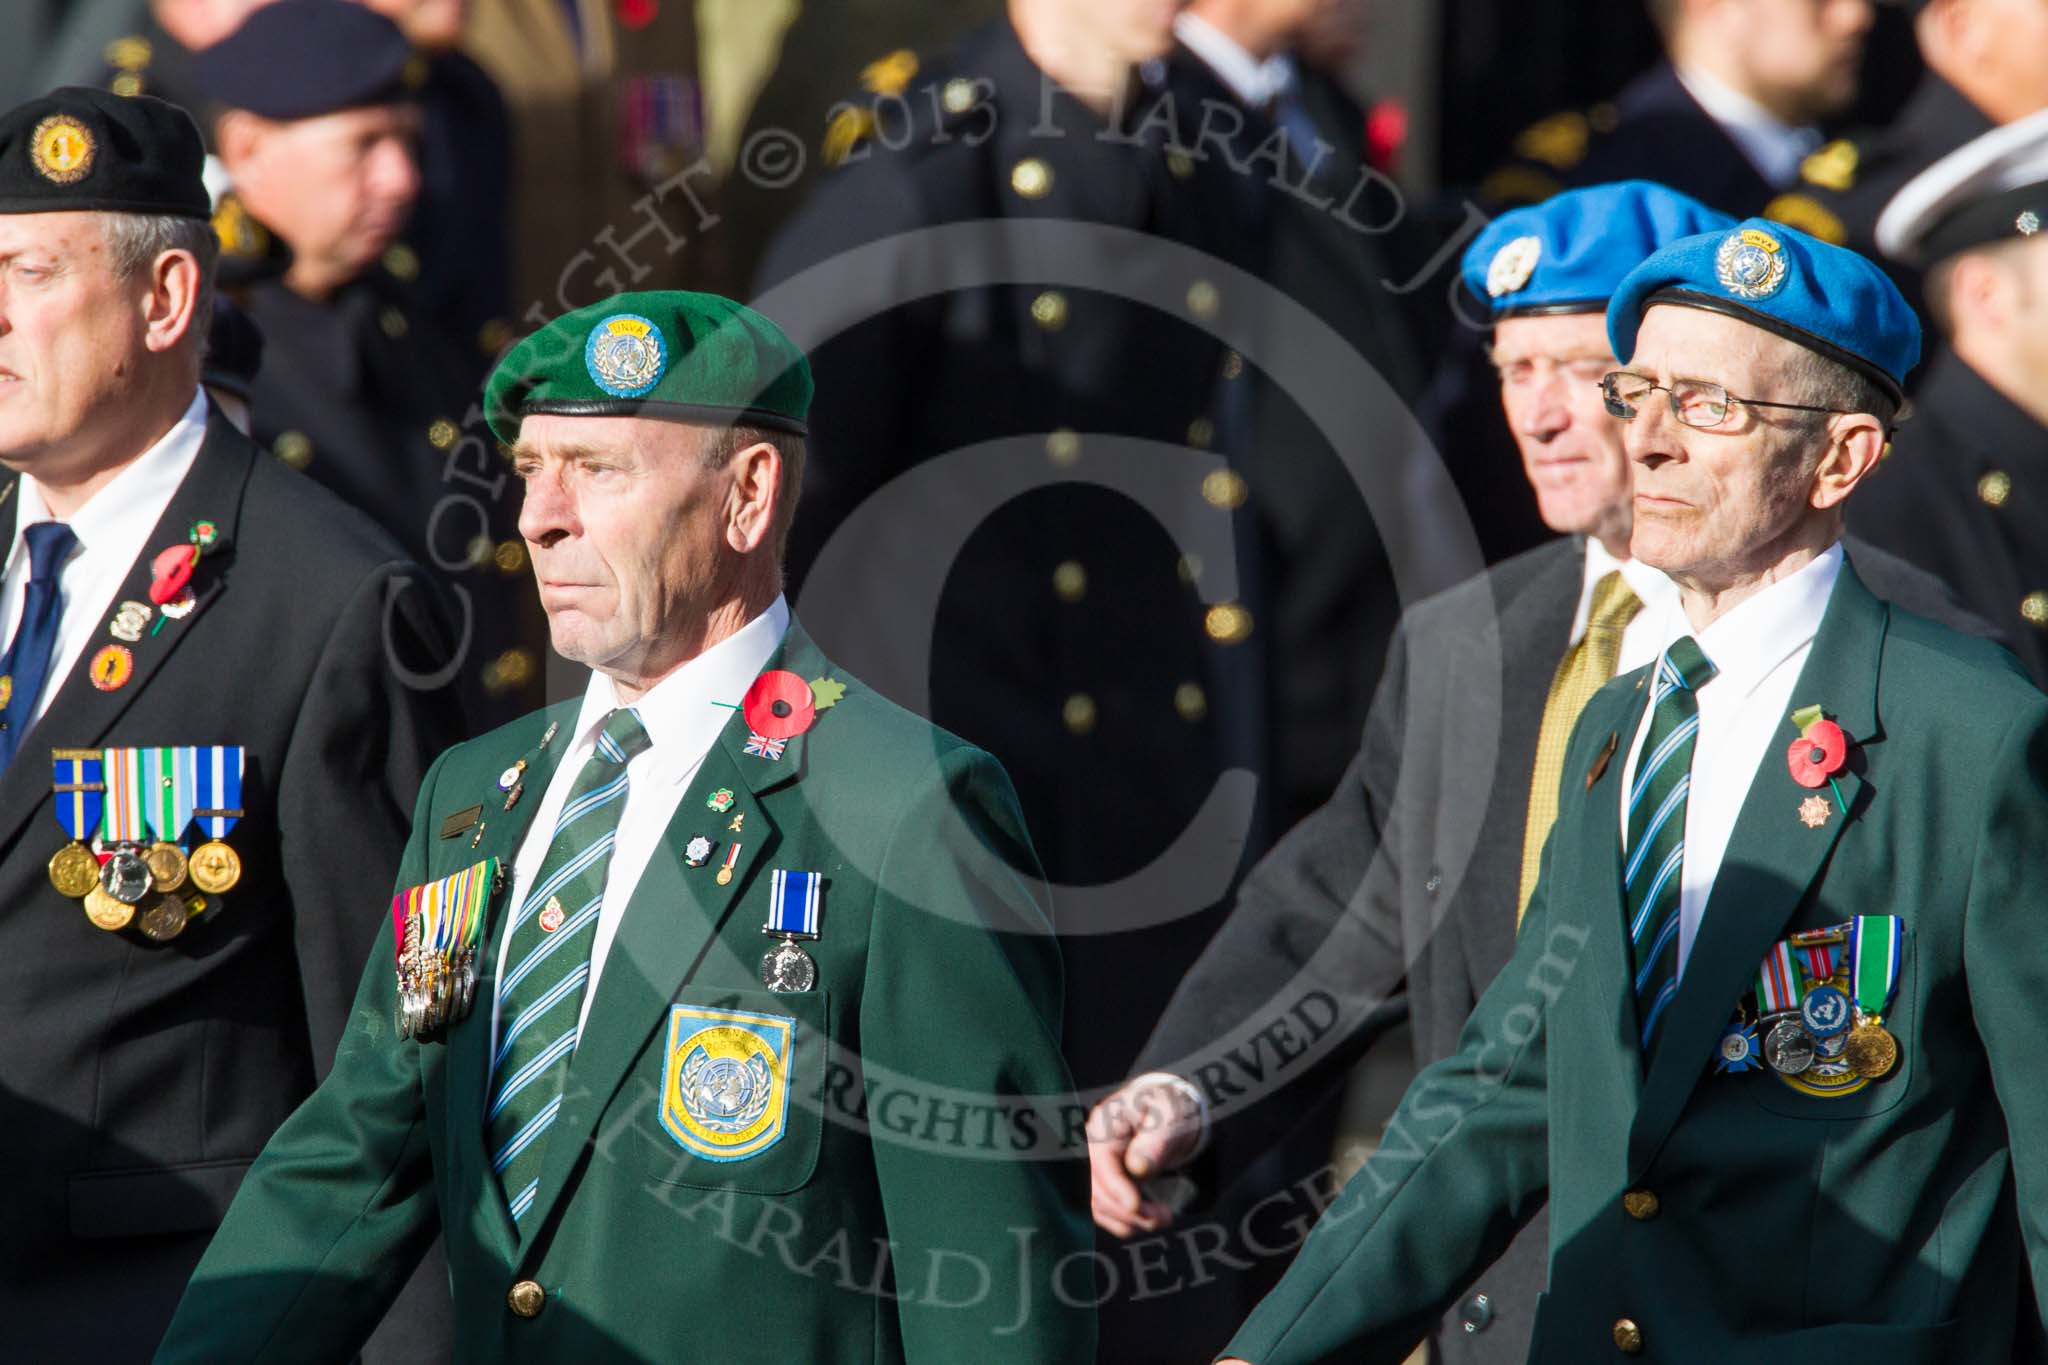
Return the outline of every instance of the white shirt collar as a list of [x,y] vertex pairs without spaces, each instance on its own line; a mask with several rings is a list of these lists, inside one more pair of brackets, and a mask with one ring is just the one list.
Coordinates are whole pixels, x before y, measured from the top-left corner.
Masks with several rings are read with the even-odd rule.
[[[785,636],[791,616],[785,599],[779,595],[769,607],[732,635],[681,666],[632,703],[655,752],[687,754],[690,762],[661,768],[669,778],[686,778],[710,747]],[[579,755],[594,748],[598,731],[611,713],[621,705],[612,678],[593,669],[576,721],[574,750]]]
[[1618,571],[1641,603],[1644,615],[1665,612],[1677,607],[1678,595],[1677,586],[1660,571],[1638,560],[1623,560],[1613,555],[1597,537],[1587,535],[1584,539],[1584,564],[1581,589],[1569,639],[1574,644],[1583,637],[1589,621],[1593,596],[1599,582],[1610,572]]
[[1821,145],[1822,137],[1817,128],[1786,124],[1755,101],[1700,68],[1679,67],[1676,74],[1683,87],[1732,140],[1768,183],[1777,188],[1795,181],[1802,160]]
[[[92,496],[67,521],[78,541],[77,553],[111,549],[124,550],[123,564],[130,564],[191,467],[204,438],[208,412],[203,389],[195,388],[194,396],[176,423],[159,439]],[[18,555],[25,553],[24,528],[37,522],[53,519],[46,500],[33,476],[24,473],[17,488],[15,526],[5,563],[11,566]]]
[[1839,541],[1802,568],[1737,605],[1696,635],[1696,641],[1717,671],[1707,687],[1746,696],[1787,659],[1809,646],[1815,637],[1844,562],[1844,552]]
[[1207,20],[1183,10],[1174,20],[1174,32],[1179,41],[1205,63],[1231,92],[1247,106],[1261,110],[1290,86],[1295,76],[1292,59],[1282,53],[1261,60]]

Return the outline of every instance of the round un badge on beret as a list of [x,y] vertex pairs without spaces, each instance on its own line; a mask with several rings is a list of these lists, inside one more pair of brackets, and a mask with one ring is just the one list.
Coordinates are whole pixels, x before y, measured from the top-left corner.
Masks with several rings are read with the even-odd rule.
[[1753,301],[1771,297],[1784,286],[1787,258],[1779,241],[1763,229],[1745,227],[1730,233],[1723,241],[1716,256],[1717,279],[1735,297]]
[[90,173],[96,152],[96,145],[91,134],[81,122],[67,114],[57,113],[44,118],[33,128],[29,148],[31,163],[38,173],[53,183],[67,185],[76,183]]
[[1542,243],[1540,238],[1530,235],[1516,238],[1507,243],[1494,255],[1486,273],[1486,286],[1489,296],[1496,298],[1519,290],[1528,283],[1541,257]]
[[649,319],[633,314],[616,314],[602,320],[592,329],[585,347],[585,365],[592,380],[601,390],[616,397],[633,398],[647,394],[659,382],[666,364],[665,343],[660,329]]

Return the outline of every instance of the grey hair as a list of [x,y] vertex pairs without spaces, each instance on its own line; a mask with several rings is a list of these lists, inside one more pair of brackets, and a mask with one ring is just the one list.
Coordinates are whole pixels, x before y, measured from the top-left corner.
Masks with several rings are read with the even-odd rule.
[[109,212],[100,215],[103,239],[110,252],[112,269],[125,279],[151,268],[166,251],[184,250],[198,261],[200,280],[194,303],[192,329],[203,355],[214,309],[215,279],[219,248],[218,236],[208,220],[174,215]]
[[[1848,366],[1802,346],[1786,370],[1803,402],[1837,411],[1871,414],[1888,428],[1898,415],[1899,404],[1872,379]],[[1824,414],[1811,414],[1822,419]]]

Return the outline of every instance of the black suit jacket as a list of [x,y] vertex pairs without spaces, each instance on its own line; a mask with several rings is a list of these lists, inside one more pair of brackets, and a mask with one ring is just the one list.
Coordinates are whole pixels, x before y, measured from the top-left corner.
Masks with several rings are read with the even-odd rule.
[[[1203,1089],[1216,1117],[1196,1178],[1217,1189],[1254,1164],[1310,1112],[1313,1091],[1341,1083],[1351,1063],[1403,1013],[1411,1020],[1418,1068],[1452,1053],[1472,1007],[1513,953],[1527,801],[1545,699],[1577,609],[1584,569],[1583,542],[1573,537],[1531,550],[1413,608],[1405,615],[1360,748],[1329,802],[1286,836],[1246,879],[1230,917],[1186,978],[1146,1047],[1139,1068],[1185,1074]],[[1535,1300],[1547,1280],[1547,1220],[1540,1212],[1438,1329],[1434,1347],[1447,1365],[1507,1365],[1527,1358]],[[1933,578],[1880,550],[1851,540],[1848,553],[1874,593],[1979,634],[1989,633]]]
[[[0,1355],[19,1360],[146,1361],[249,1162],[330,1064],[407,835],[411,803],[428,760],[454,737],[448,694],[414,692],[399,671],[433,672],[445,650],[445,627],[396,545],[352,509],[257,450],[216,413],[195,462],[115,597],[146,601],[153,557],[202,519],[217,523],[223,540],[196,568],[196,609],[132,644],[133,676],[118,690],[96,691],[86,674],[103,637],[88,646],[0,779],[0,898],[0,1141],[16,1179],[0,1234]],[[242,818],[227,840],[243,860],[242,880],[168,945],[98,929],[49,883],[46,861],[69,838],[53,815],[51,747],[243,744],[247,751]]]

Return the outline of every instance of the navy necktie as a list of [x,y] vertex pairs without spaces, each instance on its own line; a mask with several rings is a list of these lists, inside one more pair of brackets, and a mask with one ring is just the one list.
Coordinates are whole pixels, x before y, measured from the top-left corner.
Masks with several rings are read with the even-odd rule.
[[58,574],[78,540],[68,524],[45,520],[26,527],[22,533],[30,554],[30,575],[25,587],[23,613],[5,657],[0,659],[0,677],[5,679],[6,698],[0,710],[0,771],[10,763],[34,715],[36,703],[47,680],[62,607]]

